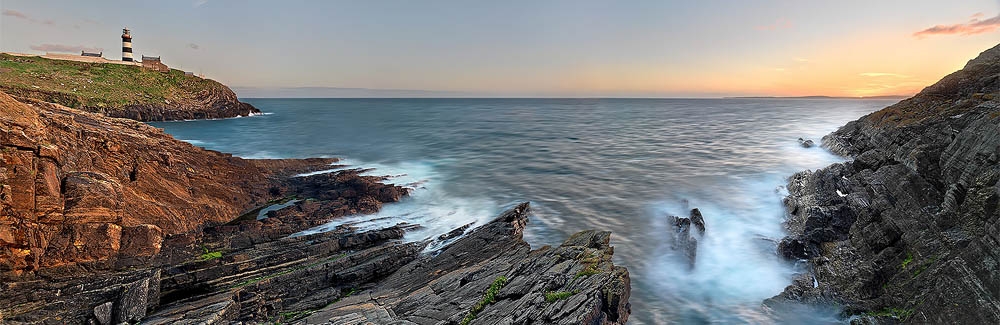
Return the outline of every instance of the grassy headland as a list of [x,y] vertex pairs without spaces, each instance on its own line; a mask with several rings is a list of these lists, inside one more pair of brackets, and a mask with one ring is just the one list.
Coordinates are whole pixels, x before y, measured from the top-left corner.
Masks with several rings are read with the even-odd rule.
[[108,63],[91,63],[4,54],[0,54],[0,90],[15,96],[40,100],[80,109],[114,115],[118,111],[131,107],[169,107],[204,106],[205,98],[218,97],[231,97],[235,101],[235,94],[226,86],[213,80],[185,75],[183,71],[172,69],[166,73],[145,69],[139,66]]

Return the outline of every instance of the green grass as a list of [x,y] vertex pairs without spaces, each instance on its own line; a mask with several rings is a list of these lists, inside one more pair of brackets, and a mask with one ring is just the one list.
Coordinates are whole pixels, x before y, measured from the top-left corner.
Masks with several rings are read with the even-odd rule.
[[460,325],[467,325],[475,319],[478,313],[482,311],[486,306],[495,302],[496,296],[502,288],[508,281],[506,277],[502,276],[498,276],[494,281],[483,296],[480,301],[475,304],[469,314],[461,321]]
[[222,257],[222,252],[220,251],[214,251],[212,252],[208,252],[201,254],[199,258],[204,261],[220,258]]
[[200,260],[205,261],[221,258],[223,255],[221,251],[209,251],[209,250],[206,246],[202,245],[201,247],[203,252],[199,257]]
[[566,299],[579,292],[574,290],[573,292],[567,291],[559,291],[557,292],[549,292],[545,293],[545,298],[546,302],[551,303],[561,300]]
[[913,257],[912,253],[909,253],[908,251],[906,259],[902,262],[902,268],[906,268],[908,264],[909,264],[913,261]]
[[16,96],[26,97],[59,104],[70,107],[89,110],[112,110],[128,105],[147,105],[172,103],[192,99],[200,92],[224,90],[225,86],[217,82],[192,76],[186,76],[183,71],[173,69],[167,73],[158,72],[131,65],[103,63],[90,63],[48,59],[37,57],[23,57],[0,54],[0,90]]
[[574,279],[601,273],[600,271],[596,269],[591,265],[582,270],[578,272],[574,275]]

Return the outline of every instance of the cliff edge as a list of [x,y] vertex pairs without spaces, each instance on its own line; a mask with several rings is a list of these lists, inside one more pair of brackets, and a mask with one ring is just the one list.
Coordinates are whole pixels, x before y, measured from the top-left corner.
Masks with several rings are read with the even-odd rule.
[[158,72],[131,65],[80,62],[28,56],[18,56],[0,53],[0,90],[15,97],[40,100],[86,111],[141,121],[159,121],[224,118],[260,114],[259,110],[249,104],[241,102],[230,88],[213,80],[186,75],[183,71],[172,69],[168,72]]
[[805,260],[811,269],[780,295],[767,301],[766,305],[775,306],[787,300],[844,305],[844,315],[861,324],[923,323],[1000,324],[1000,213],[997,208],[1000,197],[1000,49],[999,45],[982,53],[964,67],[910,98],[849,123],[823,139],[823,145],[836,153],[852,157],[852,161],[833,165],[816,171],[801,172],[790,177],[785,204],[790,215],[787,224],[791,234],[779,244],[779,253],[788,258]]
[[[133,120],[113,118],[31,99],[16,100],[0,91],[0,324],[240,323],[310,323],[485,324],[497,323],[624,324],[630,314],[628,270],[613,264],[609,232],[589,231],[574,235],[561,246],[532,250],[521,238],[529,213],[528,203],[520,204],[488,224],[463,226],[439,237],[417,242],[403,240],[406,232],[421,226],[403,223],[378,229],[359,229],[348,223],[323,233],[296,235],[303,231],[350,214],[370,214],[408,194],[408,189],[384,183],[387,178],[363,175],[366,170],[341,168],[318,174],[302,174],[335,168],[336,159],[297,159],[251,160],[207,150],[173,139],[161,130]],[[441,252],[424,252],[433,241],[446,246]]]

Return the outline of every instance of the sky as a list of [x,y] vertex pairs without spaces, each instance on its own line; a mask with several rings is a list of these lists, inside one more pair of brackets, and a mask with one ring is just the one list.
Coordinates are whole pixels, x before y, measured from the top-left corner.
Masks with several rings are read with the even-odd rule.
[[283,88],[298,88],[299,93],[322,92],[327,87],[372,90],[406,90],[413,93],[495,97],[680,97],[839,95],[843,96],[910,95],[957,69],[981,52],[1000,42],[1000,0],[803,1],[799,0],[737,1],[520,1],[232,1],[210,0],[147,1],[82,1],[0,0],[0,51],[27,53],[101,51],[110,59],[119,59],[121,27],[131,28],[135,55],[160,56],[169,67],[200,73],[234,87],[241,96]]

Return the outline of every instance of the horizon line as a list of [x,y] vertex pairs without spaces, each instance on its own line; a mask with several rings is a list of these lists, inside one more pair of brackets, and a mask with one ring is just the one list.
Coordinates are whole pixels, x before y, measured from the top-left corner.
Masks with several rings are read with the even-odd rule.
[[396,96],[376,97],[372,96],[364,97],[355,96],[331,97],[322,96],[290,97],[287,96],[281,97],[238,96],[242,99],[853,99],[857,100],[864,99],[906,99],[915,95],[882,95],[880,96],[859,96],[855,97],[849,96],[731,96],[709,97],[629,97],[607,96],[583,97],[561,97],[557,96],[553,97],[527,96],[480,96],[456,97],[416,97]]

